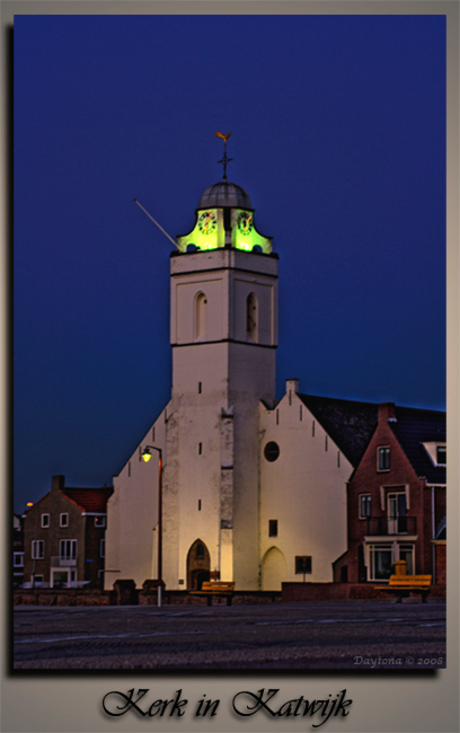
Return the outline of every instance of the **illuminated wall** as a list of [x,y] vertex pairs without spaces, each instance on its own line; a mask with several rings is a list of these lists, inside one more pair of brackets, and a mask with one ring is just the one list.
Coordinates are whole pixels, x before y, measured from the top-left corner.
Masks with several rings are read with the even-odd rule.
[[210,209],[198,210],[195,226],[191,232],[177,238],[178,247],[181,252],[186,252],[189,245],[193,245],[199,250],[211,250],[221,248],[226,246],[245,251],[253,251],[254,247],[258,247],[263,253],[268,254],[272,252],[272,238],[261,235],[257,230],[254,223],[254,214],[252,210],[230,209],[230,229],[226,231],[224,225],[224,209]]

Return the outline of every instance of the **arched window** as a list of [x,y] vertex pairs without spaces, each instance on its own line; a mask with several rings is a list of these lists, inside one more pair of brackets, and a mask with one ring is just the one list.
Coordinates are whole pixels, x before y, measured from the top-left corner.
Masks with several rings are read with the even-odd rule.
[[250,293],[247,299],[247,309],[246,307],[247,315],[247,334],[248,338],[257,343],[258,337],[258,307],[257,298],[254,293]]
[[204,338],[206,333],[206,320],[207,300],[205,295],[203,292],[199,292],[195,297],[194,318],[194,339],[199,340]]

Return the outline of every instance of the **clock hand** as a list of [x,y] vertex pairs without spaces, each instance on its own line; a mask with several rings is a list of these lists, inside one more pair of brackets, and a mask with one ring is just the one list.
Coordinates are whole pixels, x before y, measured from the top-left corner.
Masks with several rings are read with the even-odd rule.
[[207,227],[208,223],[211,218],[213,214],[212,212],[211,212],[206,220],[204,227],[205,225],[205,230],[207,233]]
[[247,233],[247,229],[250,221],[252,217],[252,215],[249,215],[246,221],[244,229],[245,229],[245,234]]

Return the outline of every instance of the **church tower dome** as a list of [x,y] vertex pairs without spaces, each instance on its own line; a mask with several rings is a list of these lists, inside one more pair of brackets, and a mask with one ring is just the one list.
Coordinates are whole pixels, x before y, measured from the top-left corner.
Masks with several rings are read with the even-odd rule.
[[228,207],[242,209],[251,210],[252,206],[250,198],[246,191],[240,186],[228,181],[221,181],[208,187],[202,195],[197,209],[204,209]]

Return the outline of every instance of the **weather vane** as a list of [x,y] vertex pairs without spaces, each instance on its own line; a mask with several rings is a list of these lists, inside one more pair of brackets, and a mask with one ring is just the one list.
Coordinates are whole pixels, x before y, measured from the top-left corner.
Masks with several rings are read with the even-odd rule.
[[224,141],[224,154],[222,159],[218,163],[223,163],[223,181],[227,180],[227,176],[226,171],[228,162],[232,161],[233,159],[227,157],[226,147],[227,141],[231,134],[229,131],[225,136],[222,132],[218,131],[214,134],[220,138]]

